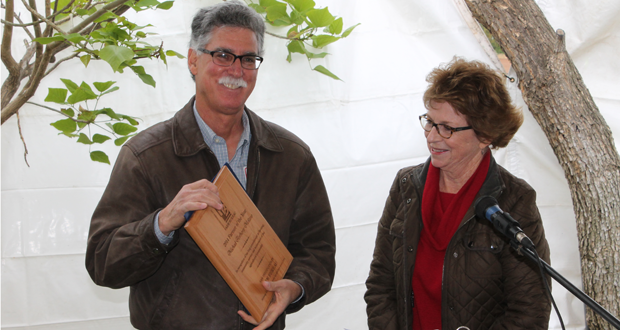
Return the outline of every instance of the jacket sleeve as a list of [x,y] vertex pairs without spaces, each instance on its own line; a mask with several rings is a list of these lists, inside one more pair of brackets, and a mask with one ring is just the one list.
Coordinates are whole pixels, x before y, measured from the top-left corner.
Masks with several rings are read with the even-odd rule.
[[151,186],[148,182],[145,168],[127,145],[122,147],[114,167],[108,184],[101,199],[92,216],[90,227],[86,253],[86,268],[93,281],[98,285],[114,288],[119,288],[132,285],[152,275],[159,267],[164,260],[166,253],[178,243],[178,232],[170,244],[166,245],[160,243],[156,236],[154,229],[154,217],[159,210]]
[[369,276],[366,281],[367,290],[364,296],[367,306],[368,325],[370,330],[394,330],[398,329],[398,316],[396,282],[394,269],[393,242],[394,238],[389,232],[396,215],[400,198],[399,193],[398,175],[393,184],[388,197],[381,217],[379,221],[372,262],[371,263]]
[[[527,257],[518,255],[512,248],[506,248],[502,253],[502,265],[504,277],[504,289],[506,300],[506,311],[503,317],[497,319],[491,329],[547,329],[550,315],[550,304],[538,266]],[[541,218],[535,202],[536,198],[536,192],[530,188],[527,192],[519,197],[515,204],[504,209],[518,222],[525,233],[533,242],[539,255],[545,262],[550,263],[550,250],[545,236]],[[546,275],[547,283],[551,285],[550,277]]]
[[332,213],[327,193],[319,170],[314,158],[308,151],[302,168],[297,188],[297,194],[293,216],[290,226],[288,249],[294,258],[285,277],[301,284],[304,289],[304,296],[297,302],[289,306],[286,311],[290,313],[298,311],[305,305],[315,301],[325,294],[330,290],[334,279],[335,269],[335,231]]

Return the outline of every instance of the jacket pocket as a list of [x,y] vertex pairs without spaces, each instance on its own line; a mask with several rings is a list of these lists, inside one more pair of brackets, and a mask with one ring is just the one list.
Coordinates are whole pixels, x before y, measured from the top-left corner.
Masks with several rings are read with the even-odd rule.
[[176,299],[177,289],[180,282],[180,275],[178,272],[174,271],[170,277],[168,282],[165,286],[161,292],[158,302],[151,318],[150,324],[153,329],[164,329],[166,322],[166,316],[170,308],[174,303]]
[[495,234],[487,232],[475,232],[467,234],[463,237],[462,242],[465,248],[466,254],[465,263],[466,261],[465,270],[469,278],[495,278],[502,276],[502,268],[500,260],[501,253],[505,247],[503,241]]

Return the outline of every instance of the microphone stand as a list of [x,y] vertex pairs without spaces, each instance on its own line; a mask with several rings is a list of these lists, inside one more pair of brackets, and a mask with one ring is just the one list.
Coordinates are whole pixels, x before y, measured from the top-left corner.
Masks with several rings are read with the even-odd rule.
[[528,257],[536,263],[540,262],[543,266],[544,270],[548,274],[580,300],[612,325],[617,329],[620,329],[620,321],[590,297],[567,280],[533,252],[529,249],[519,244],[513,240],[511,240],[511,246],[518,252]]

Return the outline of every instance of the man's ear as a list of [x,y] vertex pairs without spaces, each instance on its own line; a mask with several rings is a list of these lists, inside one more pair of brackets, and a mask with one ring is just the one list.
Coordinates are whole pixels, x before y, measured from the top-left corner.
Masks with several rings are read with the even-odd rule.
[[198,71],[197,65],[198,55],[196,51],[190,48],[188,51],[188,57],[187,55],[188,63],[188,67],[190,71],[194,76],[197,75]]

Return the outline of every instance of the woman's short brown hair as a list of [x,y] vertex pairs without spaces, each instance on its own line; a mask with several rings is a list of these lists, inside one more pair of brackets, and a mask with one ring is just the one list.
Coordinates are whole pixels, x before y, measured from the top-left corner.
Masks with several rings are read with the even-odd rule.
[[457,111],[466,117],[468,123],[474,130],[481,141],[490,142],[493,148],[505,147],[512,138],[523,122],[523,116],[520,110],[513,105],[509,94],[505,86],[503,78],[484,63],[477,61],[467,61],[458,57],[454,57],[451,62],[434,69],[426,78],[429,85],[423,96],[424,105],[427,109],[432,108],[432,102],[447,102]]

